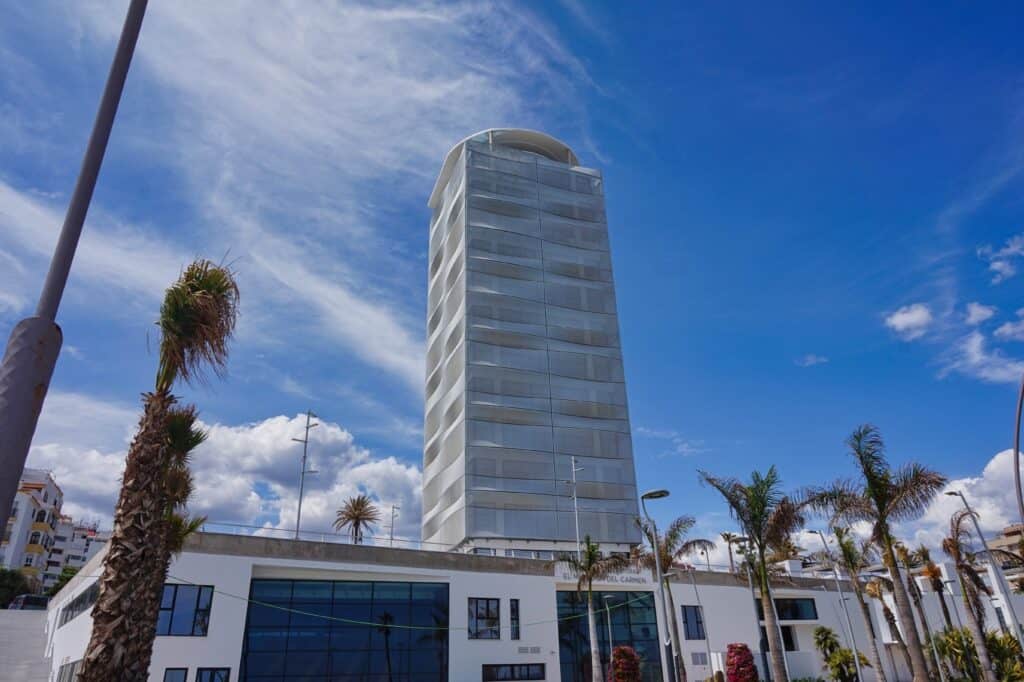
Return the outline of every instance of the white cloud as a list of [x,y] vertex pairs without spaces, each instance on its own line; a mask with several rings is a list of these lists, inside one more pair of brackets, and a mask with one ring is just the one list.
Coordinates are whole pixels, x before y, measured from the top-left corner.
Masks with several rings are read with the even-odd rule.
[[1019,341],[1024,341],[1024,308],[1017,310],[1018,320],[1014,322],[1006,322],[999,326],[995,331],[995,336],[1003,339],[1007,339]]
[[[211,521],[288,528],[294,528],[301,445],[290,439],[302,436],[305,415],[279,416],[243,425],[207,424],[208,440],[195,451],[192,466],[197,484],[191,512],[208,516]],[[136,426],[138,410],[132,406],[109,402],[86,395],[55,391],[48,397],[27,465],[51,470],[65,494],[65,511],[79,518],[97,519],[109,528],[119,487],[127,445]],[[401,537],[419,537],[421,470],[391,457],[377,457],[356,443],[351,433],[338,424],[321,420],[320,425],[310,431],[309,466],[321,472],[307,477],[303,508],[303,528],[312,531],[330,531],[335,511],[347,497],[365,491],[376,499],[385,513],[395,503],[403,512],[395,534]]]
[[993,306],[989,306],[976,302],[969,302],[966,307],[965,322],[969,325],[976,325],[986,321],[994,316],[997,312],[997,308]]
[[981,246],[977,252],[979,257],[988,262],[989,270],[994,273],[992,284],[998,284],[1016,275],[1018,267],[1018,261],[1024,254],[1024,234],[1019,234],[1009,238],[1001,248],[996,249],[990,245]]
[[794,360],[794,364],[800,367],[809,367],[830,362],[828,357],[810,353]]
[[923,336],[934,320],[930,307],[923,303],[915,303],[901,307],[884,318],[885,325],[903,339],[909,341]]
[[656,429],[640,426],[635,429],[636,434],[645,438],[667,442],[667,449],[663,449],[658,456],[675,455],[687,457],[707,452],[704,441],[686,439],[678,431],[667,429]]
[[946,355],[942,374],[955,371],[970,377],[993,383],[1018,383],[1024,373],[1024,362],[1007,356],[998,349],[991,349],[987,347],[986,337],[980,332],[975,330],[963,337]]

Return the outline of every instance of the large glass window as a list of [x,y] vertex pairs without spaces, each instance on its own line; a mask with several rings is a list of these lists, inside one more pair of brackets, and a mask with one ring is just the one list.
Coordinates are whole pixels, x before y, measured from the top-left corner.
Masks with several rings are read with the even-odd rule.
[[492,665],[484,664],[482,668],[482,678],[483,682],[508,681],[533,681],[546,679],[544,664],[504,664]]
[[78,671],[81,665],[81,658],[80,660],[67,663],[64,664],[59,667],[56,682],[75,682]]
[[702,610],[700,606],[692,605],[682,605],[682,611],[685,639],[690,640],[702,640],[706,639]]
[[156,630],[156,635],[171,636],[206,636],[209,622],[213,591],[213,586],[181,585],[170,584],[164,586]]
[[468,639],[500,639],[500,600],[492,598],[472,598],[468,599],[468,619],[469,623],[468,634]]
[[[660,655],[653,593],[624,591],[607,592],[595,591],[593,596],[595,604],[608,605],[609,609],[601,608],[596,611],[598,640],[602,666],[606,668],[609,660],[608,619],[610,613],[612,629],[612,646],[624,645],[633,647],[642,659],[641,678],[644,682],[661,682]],[[592,679],[587,618],[586,596],[575,591],[559,591],[557,595],[561,677],[564,682],[588,682]]]
[[195,682],[230,682],[230,668],[198,668]]
[[511,620],[510,624],[511,640],[520,640],[520,624],[519,603],[519,599],[510,599],[510,616]]
[[187,678],[188,668],[167,668],[164,673],[163,682],[187,682]]
[[[779,620],[817,620],[818,616],[814,598],[778,598],[774,600],[777,614]],[[763,608],[760,599],[757,602],[757,608],[759,619],[764,620]]]
[[341,680],[349,682],[377,679],[395,682],[443,681],[448,679],[448,588],[446,584],[404,582],[270,580],[252,580],[239,680],[243,682],[285,682],[301,680]]
[[[780,627],[785,651],[798,651],[795,633],[792,626],[788,625],[784,625]],[[768,646],[767,632],[765,627],[761,625],[761,651],[768,651],[769,645]]]

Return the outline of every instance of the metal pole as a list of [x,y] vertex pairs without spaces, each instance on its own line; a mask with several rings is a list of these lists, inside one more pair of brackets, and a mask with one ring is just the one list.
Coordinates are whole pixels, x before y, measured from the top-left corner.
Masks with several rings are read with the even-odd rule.
[[714,668],[712,658],[712,652],[710,644],[710,633],[708,625],[708,621],[703,611],[702,603],[699,596],[699,593],[695,579],[695,570],[691,567],[688,571],[690,575],[691,584],[695,594],[695,599],[700,612],[703,623],[706,649],[708,660],[709,678],[714,678]]
[[79,173],[34,316],[21,320],[12,330],[0,368],[0,529],[5,528],[62,342],[62,334],[55,318],[96,183],[144,16],[147,0],[131,0]]
[[852,647],[857,679],[863,681],[863,676],[853,627],[847,604],[841,588],[840,576],[837,565],[833,558],[829,549],[827,541],[823,533],[819,529],[814,531],[822,540],[825,556],[832,565],[832,568],[838,595],[845,617]]
[[608,678],[611,679],[611,671],[613,670],[614,656],[614,650],[610,606],[610,601],[614,599],[614,597],[610,595],[604,595],[603,599],[605,603],[608,632],[609,654],[609,673]]
[[977,515],[970,506],[962,491],[953,491],[946,494],[954,494],[960,497],[972,520],[976,532],[988,557],[991,569],[999,588],[1001,599],[1013,624],[1014,636],[1019,642],[1024,642],[1020,624],[1011,601],[1011,593],[1000,564],[996,560],[995,556],[989,547],[979,525]]
[[583,471],[582,467],[577,468],[575,456],[571,456],[571,466],[572,470],[571,475],[572,492],[573,500],[575,525],[577,552],[577,559],[581,561],[581,541],[578,504],[577,489],[577,480],[576,475],[578,471]]
[[674,666],[676,653],[672,644],[672,637],[668,631],[670,627],[670,614],[668,610],[664,589],[659,549],[657,542],[658,535],[656,525],[646,509],[645,499],[641,496],[641,504],[644,515],[651,527],[652,535],[650,539],[654,555],[659,597],[662,609],[662,613],[668,636],[663,648],[668,652],[666,659],[668,669],[665,679],[670,680],[677,680]]
[[1018,509],[1020,523],[1024,526],[1024,492],[1022,492],[1020,466],[1020,441],[1022,410],[1024,410],[1024,379],[1023,377],[1018,397],[1015,423],[1014,442],[1014,471],[1015,491]]
[[397,511],[401,508],[396,505],[392,504],[391,509],[391,522],[389,532],[389,546],[393,547],[394,535],[394,529],[397,516]]
[[771,666],[766,652],[762,647],[762,640],[767,638],[761,638],[761,621],[758,617],[758,607],[759,601],[756,595],[754,585],[750,563],[749,554],[744,556],[749,588],[753,604],[755,620],[755,629],[758,640],[758,648],[762,663],[765,668],[766,677],[771,678]]
[[306,474],[315,474],[319,472],[315,470],[307,470],[307,458],[309,430],[319,425],[316,423],[311,423],[311,418],[317,416],[309,410],[307,410],[306,417],[305,433],[303,439],[292,438],[292,441],[303,443],[303,451],[300,472],[300,481],[295,534],[295,540],[299,539],[300,532],[302,503],[304,492],[304,479]]

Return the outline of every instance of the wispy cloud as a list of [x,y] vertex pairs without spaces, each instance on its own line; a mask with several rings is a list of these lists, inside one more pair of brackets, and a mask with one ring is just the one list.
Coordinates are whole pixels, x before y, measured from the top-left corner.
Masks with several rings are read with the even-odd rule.
[[1008,356],[998,348],[989,348],[985,335],[975,330],[966,335],[946,353],[943,364],[943,375],[953,371],[990,383],[1018,383],[1024,375],[1024,362]]
[[811,353],[809,353],[794,360],[794,364],[800,367],[810,367],[821,364],[825,364],[829,362],[829,358],[824,356]]
[[924,335],[935,319],[929,306],[923,303],[914,303],[902,307],[887,315],[884,320],[885,325],[904,340],[909,341],[919,338]]
[[1021,341],[1024,341],[1024,307],[1017,311],[1018,320],[1013,322],[1006,322],[999,326],[994,332],[995,336],[1001,339]]
[[663,441],[667,444],[657,455],[662,456],[673,455],[687,457],[704,453],[708,451],[704,441],[688,439],[676,430],[666,429],[654,429],[641,426],[634,429],[635,433],[640,436],[657,441]]
[[998,284],[1017,275],[1020,258],[1024,257],[1024,234],[1019,234],[1009,238],[1001,248],[995,248],[990,245],[985,245],[979,248],[977,252],[979,257],[988,263],[988,269],[993,273],[992,284]]
[[969,302],[966,307],[965,322],[969,325],[977,325],[982,323],[993,317],[997,312],[997,307],[984,305],[977,302]]

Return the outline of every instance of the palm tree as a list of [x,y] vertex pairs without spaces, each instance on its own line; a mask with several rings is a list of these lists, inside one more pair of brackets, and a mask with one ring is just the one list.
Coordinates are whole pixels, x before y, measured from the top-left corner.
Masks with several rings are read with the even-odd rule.
[[[674,600],[666,573],[683,558],[697,551],[709,551],[714,548],[714,543],[705,539],[685,539],[697,521],[693,517],[684,515],[675,519],[661,537],[657,536],[656,529],[646,522],[638,518],[636,523],[651,545],[658,548],[658,558],[663,571],[664,591],[668,598],[671,621],[671,635],[673,639],[674,651],[681,656],[682,649],[680,644],[678,622]],[[656,574],[655,554],[641,545],[634,550],[633,557],[638,566],[646,568],[652,572],[652,576]],[[679,671],[681,680],[686,681],[685,667],[681,660],[674,662]]]
[[573,554],[567,555],[566,560],[570,568],[578,578],[577,591],[581,592],[586,588],[587,600],[588,634],[591,651],[591,664],[592,682],[603,682],[602,670],[595,612],[593,604],[593,581],[604,579],[629,567],[630,561],[627,556],[616,554],[602,556],[599,546],[593,542],[588,534],[584,539],[579,555]]
[[157,324],[161,333],[154,391],[142,394],[142,414],[127,456],[112,532],[99,583],[99,595],[93,611],[93,629],[79,675],[81,680],[146,680],[148,676],[162,585],[171,556],[180,549],[181,533],[194,525],[180,517],[192,487],[187,471],[189,453],[203,438],[195,426],[197,417],[193,407],[179,405],[171,391],[179,379],[191,384],[204,381],[208,372],[223,376],[238,312],[239,294],[233,273],[227,267],[199,259],[187,266],[174,284],[166,291]]
[[877,600],[882,608],[883,614],[892,636],[896,642],[897,647],[905,661],[908,669],[913,670],[912,660],[906,643],[898,625],[896,617],[888,605],[884,597],[886,593],[891,593],[893,584],[890,579],[879,576],[873,576],[865,586],[865,593],[870,597]]
[[953,625],[948,607],[945,600],[945,585],[943,573],[937,564],[932,560],[929,549],[922,544],[914,553],[915,560],[922,568],[922,576],[926,578],[932,590],[938,597],[947,631],[953,629]]
[[[928,627],[927,617],[924,611],[923,602],[923,596],[912,571],[914,567],[914,557],[908,548],[901,542],[895,542],[894,551],[899,562],[906,571],[906,582],[907,590],[924,634],[923,642],[927,642],[932,635]],[[937,671],[938,662],[935,658],[933,650],[929,647],[925,647],[926,663],[930,677],[934,678],[938,676]]]
[[765,474],[753,471],[750,484],[745,484],[734,478],[719,478],[703,471],[699,472],[703,481],[718,491],[725,499],[733,516],[739,523],[753,551],[754,567],[760,589],[762,607],[769,646],[772,679],[781,682],[788,680],[782,639],[775,614],[774,604],[772,600],[767,555],[770,549],[784,545],[787,538],[803,525],[802,505],[781,493],[781,480],[773,465]]
[[390,639],[395,618],[392,614],[385,612],[378,617],[379,624],[377,628],[384,638],[387,682],[393,682],[392,661],[390,643]]
[[374,505],[370,497],[365,494],[360,494],[347,500],[341,508],[337,510],[334,526],[335,530],[341,530],[347,527],[349,528],[353,544],[362,544],[364,530],[369,529],[375,524],[379,522],[381,517],[379,508]]
[[911,463],[894,470],[888,465],[883,441],[877,429],[871,425],[862,425],[855,430],[846,441],[859,470],[860,480],[856,482],[840,480],[825,488],[809,491],[808,501],[812,506],[832,512],[833,522],[841,519],[849,523],[867,521],[872,525],[872,537],[881,549],[883,563],[889,572],[893,585],[897,617],[907,642],[914,682],[928,682],[928,670],[923,647],[915,625],[910,599],[895,556],[891,524],[918,519],[946,482],[946,477],[917,463]]
[[858,545],[847,528],[837,527],[832,530],[836,537],[839,550],[838,557],[838,563],[846,572],[849,577],[855,598],[858,603],[869,637],[871,664],[875,671],[878,682],[887,682],[878,647],[878,640],[870,610],[864,596],[863,587],[861,581],[861,572],[871,563],[871,546],[869,542]]
[[735,569],[733,549],[733,544],[742,541],[744,538],[740,535],[729,532],[722,532],[720,535],[721,539],[726,543],[728,554],[730,570],[730,573],[735,573]]
[[976,648],[981,671],[985,682],[997,682],[992,667],[992,663],[984,635],[984,609],[979,597],[982,592],[991,595],[991,592],[974,565],[974,556],[968,549],[969,531],[965,524],[975,512],[962,509],[954,513],[950,522],[950,535],[943,540],[942,546],[945,553],[953,560],[961,585],[968,627]]

